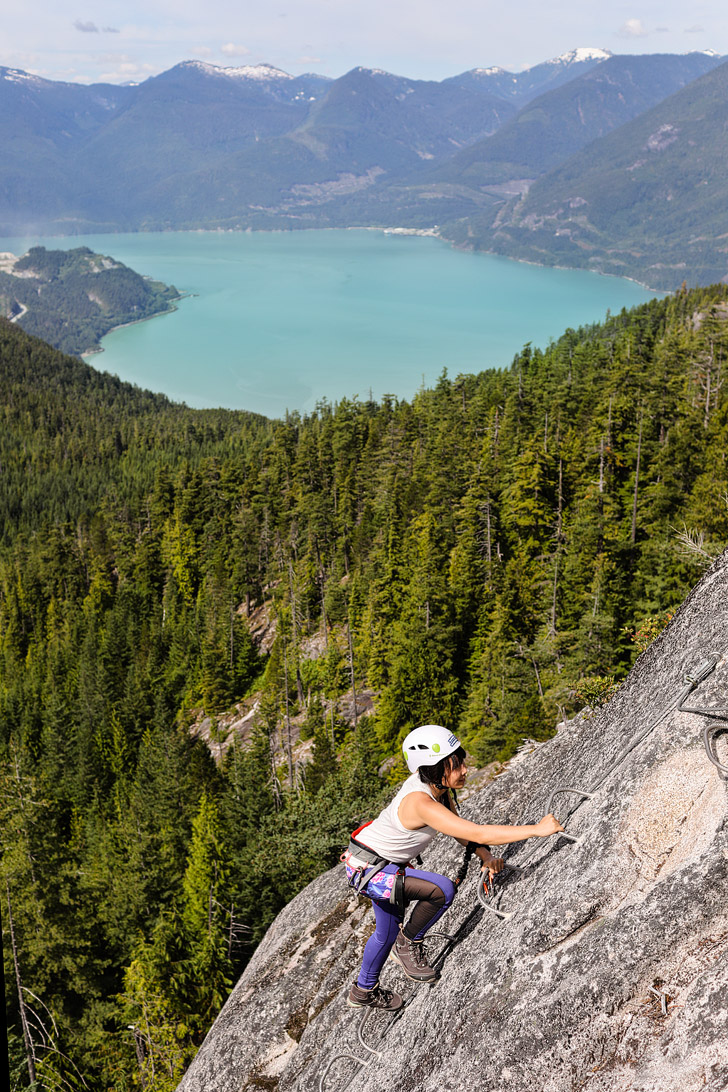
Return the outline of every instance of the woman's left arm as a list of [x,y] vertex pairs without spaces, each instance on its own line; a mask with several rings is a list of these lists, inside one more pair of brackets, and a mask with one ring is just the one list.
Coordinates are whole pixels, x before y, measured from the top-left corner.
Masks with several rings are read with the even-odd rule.
[[[487,846],[479,845],[474,850],[475,855],[481,860],[482,864],[481,871],[489,870],[490,877],[502,871],[505,866],[505,862],[503,858],[497,858],[491,853]],[[469,843],[464,839],[458,838],[457,841],[466,848]]]

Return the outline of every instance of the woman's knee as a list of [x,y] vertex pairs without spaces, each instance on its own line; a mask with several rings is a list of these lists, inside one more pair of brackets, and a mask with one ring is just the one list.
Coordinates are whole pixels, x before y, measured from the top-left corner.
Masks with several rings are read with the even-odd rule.
[[454,884],[446,877],[440,874],[419,871],[413,873],[410,879],[405,881],[405,891],[410,901],[423,900],[431,903],[439,909],[449,907],[453,900],[456,889]]
[[456,890],[454,883],[447,877],[439,874],[433,874],[432,878],[436,893],[436,898],[432,901],[435,901],[446,908],[452,904]]
[[442,893],[444,900],[443,905],[447,908],[452,904],[456,890],[455,885],[446,877],[438,877],[438,886]]

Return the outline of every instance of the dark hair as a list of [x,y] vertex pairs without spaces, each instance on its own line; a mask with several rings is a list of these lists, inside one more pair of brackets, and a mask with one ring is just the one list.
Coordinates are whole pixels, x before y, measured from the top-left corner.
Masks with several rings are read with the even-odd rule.
[[420,766],[418,770],[419,777],[422,782],[426,784],[431,784],[441,788],[443,778],[448,770],[453,769],[459,769],[464,762],[467,754],[461,745],[454,752],[432,765],[424,766]]

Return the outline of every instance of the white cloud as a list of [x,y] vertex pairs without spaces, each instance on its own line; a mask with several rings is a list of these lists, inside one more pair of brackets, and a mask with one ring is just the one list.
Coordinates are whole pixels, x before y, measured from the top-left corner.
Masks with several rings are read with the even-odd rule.
[[157,72],[157,67],[147,63],[141,63],[127,53],[103,53],[98,58],[99,63],[107,69],[102,74],[94,78],[103,82],[119,82],[127,81],[137,78],[144,78]]
[[220,47],[220,52],[227,56],[243,56],[248,55],[250,51],[245,46],[233,43],[234,42],[228,42]]
[[704,33],[704,27],[697,25],[693,25],[685,29],[684,33],[689,34]]
[[630,18],[622,25],[617,32],[618,36],[624,38],[631,38],[644,37],[648,35],[648,31],[640,19]]
[[34,74],[45,74],[38,66],[42,63],[42,54],[33,52],[10,52],[0,51],[0,64],[7,67],[21,69],[25,71],[30,71]]
[[194,53],[195,57],[202,58],[207,58],[213,55],[213,51],[210,47],[206,46],[199,46],[199,45],[194,48]]
[[131,60],[123,60],[110,70],[94,77],[94,82],[102,82],[111,83],[139,81],[157,73],[158,67],[150,64],[140,64]]
[[6,1],[0,26],[0,50],[6,55],[36,54],[39,60],[18,67],[43,68],[50,77],[66,78],[73,68],[77,78],[98,77],[112,66],[96,67],[98,54],[107,48],[123,47],[161,72],[192,56],[233,65],[266,61],[288,72],[322,70],[337,76],[360,64],[423,79],[441,79],[475,67],[498,65],[514,70],[534,65],[585,43],[618,44],[621,52],[642,52],[652,47],[678,53],[701,44],[698,22],[707,29],[702,44],[728,55],[728,6],[724,0],[703,0],[687,7],[684,0],[653,0],[649,3],[590,4],[580,0],[559,0],[555,7],[531,0],[506,5],[480,0],[370,0],[248,0],[239,6],[223,0],[94,0],[24,0],[23,4]]

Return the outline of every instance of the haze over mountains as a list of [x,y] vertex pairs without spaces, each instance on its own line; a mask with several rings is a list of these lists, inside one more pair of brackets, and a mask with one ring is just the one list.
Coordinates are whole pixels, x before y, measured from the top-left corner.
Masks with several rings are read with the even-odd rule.
[[[375,69],[357,68],[335,80],[313,74],[292,77],[268,65],[221,68],[190,60],[136,86],[82,85],[51,82],[16,70],[0,68],[0,232],[78,232],[198,228],[373,226],[432,229],[458,242],[546,262],[556,261],[636,275],[657,287],[674,287],[677,266],[664,256],[656,264],[648,250],[664,238],[659,204],[651,209],[643,250],[633,263],[626,240],[618,255],[605,253],[612,233],[610,217],[625,218],[611,188],[597,185],[591,166],[636,157],[634,120],[658,108],[661,126],[691,108],[690,87],[702,77],[700,99],[714,120],[699,129],[705,158],[717,166],[711,200],[719,207],[723,184],[717,173],[725,104],[721,57],[703,51],[681,55],[613,56],[603,50],[578,49],[521,73],[478,68],[440,82],[412,80]],[[709,223],[697,228],[708,239],[695,270],[683,264],[677,283],[724,275],[722,252],[711,250]],[[680,249],[682,202],[695,209],[689,167],[670,208],[672,245]],[[596,202],[589,231],[570,222],[579,201]],[[651,186],[669,186],[657,177],[675,161],[651,156]],[[589,181],[591,197],[581,196],[582,178]],[[629,188],[620,188],[623,199],[631,200]],[[707,216],[708,203],[696,202]]]

